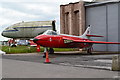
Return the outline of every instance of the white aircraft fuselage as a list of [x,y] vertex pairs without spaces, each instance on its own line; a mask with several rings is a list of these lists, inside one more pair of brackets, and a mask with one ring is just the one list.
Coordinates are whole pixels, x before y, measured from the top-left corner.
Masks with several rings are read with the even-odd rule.
[[52,30],[53,28],[52,21],[34,21],[32,22],[24,22],[18,23],[6,28],[2,33],[2,36],[10,38],[13,38],[18,39],[16,38],[25,39],[30,39],[35,37],[36,36],[41,34],[47,30]]

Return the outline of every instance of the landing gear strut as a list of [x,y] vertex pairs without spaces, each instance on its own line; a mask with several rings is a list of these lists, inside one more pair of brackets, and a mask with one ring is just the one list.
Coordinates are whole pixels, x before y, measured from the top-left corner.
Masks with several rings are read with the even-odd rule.
[[44,52],[43,55],[44,53],[43,58],[46,58],[46,53],[48,50],[48,48],[44,48]]
[[43,55],[44,53],[43,58],[46,58],[46,53],[44,51]]
[[54,49],[52,48],[49,49],[49,54],[53,54],[54,53]]
[[48,51],[48,48],[44,48],[44,53],[43,58],[46,58],[46,52],[47,50],[49,54],[53,54],[54,53],[54,49],[52,48],[51,47]]
[[92,55],[92,52],[93,48],[91,46],[88,50],[87,48],[87,53],[91,55]]
[[44,48],[44,54],[43,58],[46,58],[44,63],[51,63],[49,59],[49,57],[48,48]]

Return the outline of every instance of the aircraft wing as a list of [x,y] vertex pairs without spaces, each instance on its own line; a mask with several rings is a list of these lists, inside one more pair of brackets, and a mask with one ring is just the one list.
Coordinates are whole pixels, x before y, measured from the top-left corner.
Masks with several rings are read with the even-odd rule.
[[77,40],[72,40],[75,42],[83,43],[87,43],[100,44],[120,44],[119,42],[109,42],[97,41],[89,41]]
[[100,44],[120,44],[120,42],[107,42],[99,41],[95,41],[83,40],[74,39],[66,37],[63,37],[63,38],[66,42],[64,43],[69,43],[73,42],[80,43],[87,43]]

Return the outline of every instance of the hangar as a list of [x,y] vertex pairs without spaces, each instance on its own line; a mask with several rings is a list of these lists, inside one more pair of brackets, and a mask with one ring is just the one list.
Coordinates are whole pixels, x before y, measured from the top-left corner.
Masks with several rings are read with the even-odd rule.
[[[120,1],[118,0],[116,1],[111,1],[95,2],[87,2],[79,1],[81,2],[72,3],[60,6],[60,21],[61,27],[60,29],[61,33],[69,34],[74,35],[81,35],[84,31],[88,25],[91,25],[91,34],[97,34],[105,36],[102,38],[91,38],[94,40],[113,42],[120,42],[120,24]],[[118,45],[111,45],[101,44],[95,44],[93,47],[95,51],[120,51],[120,46]],[[100,46],[98,47],[97,45],[98,45]]]

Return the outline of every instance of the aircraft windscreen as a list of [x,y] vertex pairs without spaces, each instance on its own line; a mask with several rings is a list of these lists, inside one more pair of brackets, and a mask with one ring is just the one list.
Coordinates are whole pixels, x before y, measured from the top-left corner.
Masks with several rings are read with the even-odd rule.
[[48,30],[42,34],[46,35],[58,35],[55,31],[49,30]]

